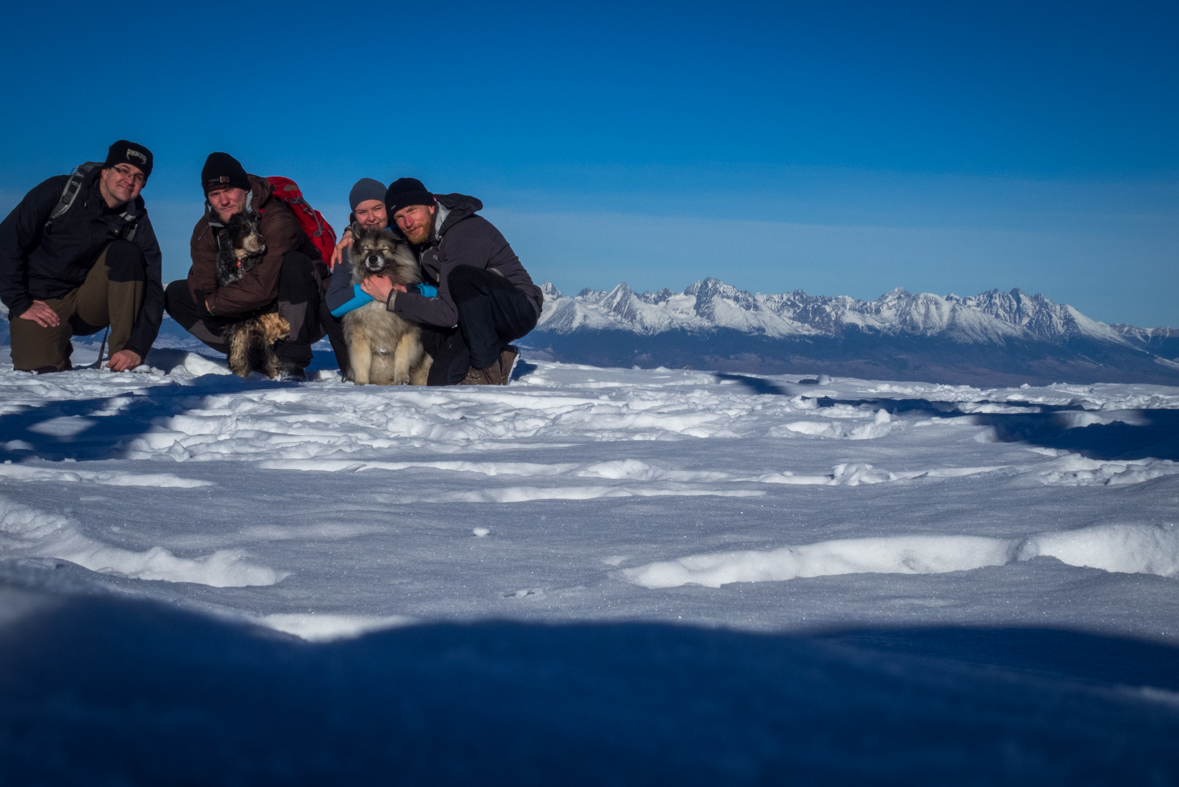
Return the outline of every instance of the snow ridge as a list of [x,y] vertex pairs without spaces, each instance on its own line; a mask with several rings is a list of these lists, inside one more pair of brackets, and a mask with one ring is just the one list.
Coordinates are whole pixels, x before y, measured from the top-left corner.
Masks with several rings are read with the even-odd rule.
[[1039,294],[1031,295],[1017,288],[1005,293],[996,290],[965,298],[954,295],[912,294],[900,287],[871,302],[844,296],[811,296],[801,290],[780,294],[755,294],[737,289],[714,278],[706,278],[677,293],[664,289],[654,293],[636,293],[624,282],[609,291],[584,290],[576,296],[565,296],[549,283],[544,285],[546,300],[537,329],[564,335],[579,330],[621,330],[647,336],[673,330],[700,332],[723,328],[775,338],[816,336],[839,337],[850,328],[879,334],[942,337],[965,343],[1004,343],[1009,340],[1034,340],[1056,342],[1078,337],[1136,347],[1155,336],[1170,336],[1171,329],[1146,330],[1129,326],[1112,326],[1090,319],[1071,306],[1056,303]]

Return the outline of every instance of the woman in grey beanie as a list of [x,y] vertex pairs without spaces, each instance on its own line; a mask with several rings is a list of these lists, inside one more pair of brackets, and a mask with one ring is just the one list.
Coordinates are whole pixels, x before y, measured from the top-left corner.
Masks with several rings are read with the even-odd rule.
[[350,210],[355,214],[358,206],[365,201],[376,200],[383,204],[387,189],[385,185],[372,178],[361,178],[352,188],[349,195]]

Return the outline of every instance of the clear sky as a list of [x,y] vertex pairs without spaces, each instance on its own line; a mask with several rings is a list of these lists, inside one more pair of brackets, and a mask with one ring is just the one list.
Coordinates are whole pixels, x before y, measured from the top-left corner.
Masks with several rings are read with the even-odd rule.
[[750,291],[878,297],[892,288],[969,295],[995,288],[1040,292],[1102,321],[1179,327],[1179,7],[1171,3],[635,3],[450,3],[351,3],[8,4],[1,38],[0,209],[6,212],[35,184],[84,160],[101,159],[111,141],[126,136],[153,149],[157,165],[144,193],[165,250],[165,281],[187,274],[189,234],[202,209],[198,173],[209,151],[230,151],[254,174],[292,176],[338,229],[346,222],[348,189],[359,177],[419,176],[431,190],[477,195],[534,276],[570,293],[628,282],[635,290],[680,289],[708,275]]

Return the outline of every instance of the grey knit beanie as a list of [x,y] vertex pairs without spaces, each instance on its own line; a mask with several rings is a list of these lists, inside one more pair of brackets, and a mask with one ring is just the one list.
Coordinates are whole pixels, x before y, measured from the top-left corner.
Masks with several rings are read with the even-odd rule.
[[369,200],[376,200],[383,203],[386,193],[386,187],[377,180],[370,178],[362,178],[352,188],[349,195],[350,208],[354,212],[360,203]]

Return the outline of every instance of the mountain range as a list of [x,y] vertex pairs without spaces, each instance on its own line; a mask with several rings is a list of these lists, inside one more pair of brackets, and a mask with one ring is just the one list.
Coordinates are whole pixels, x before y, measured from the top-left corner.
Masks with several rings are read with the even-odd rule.
[[781,294],[753,294],[708,277],[679,293],[668,290],[637,293],[624,283],[608,291],[586,290],[569,297],[545,283],[546,303],[536,330],[522,341],[540,358],[602,366],[688,367],[726,372],[810,374],[815,373],[977,385],[1118,382],[1179,384],[1179,330],[1168,328],[1147,329],[1092,320],[1071,306],[1017,289],[1008,292],[992,291],[968,297],[894,290],[871,302],[844,296],[812,296],[800,290]]
[[[829,375],[984,386],[1031,384],[1125,382],[1179,385],[1179,330],[1104,323],[1090,319],[1076,309],[1021,290],[992,291],[968,297],[913,294],[898,288],[871,302],[844,296],[811,296],[800,290],[781,294],[752,294],[708,277],[679,293],[669,290],[635,293],[625,282],[608,291],[586,289],[568,297],[546,282],[544,308],[536,329],[521,341],[533,358],[598,366],[691,368],[729,373]],[[201,350],[203,346],[166,316],[156,345]],[[7,313],[0,307],[0,345],[8,342]],[[79,339],[97,343],[99,336]]]

